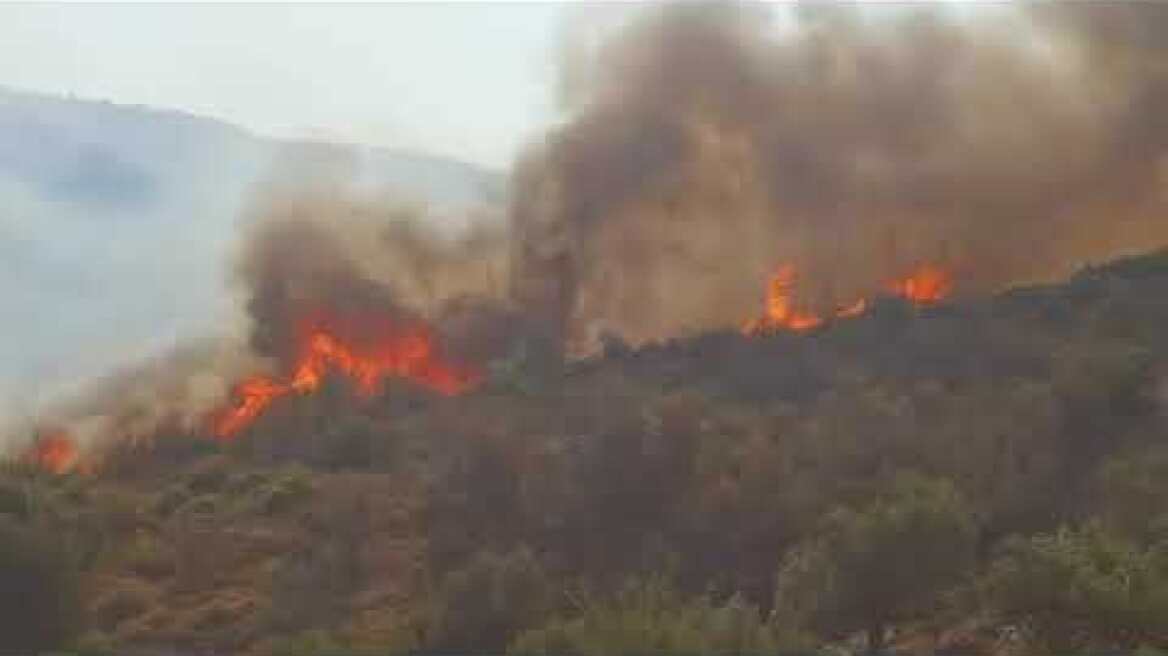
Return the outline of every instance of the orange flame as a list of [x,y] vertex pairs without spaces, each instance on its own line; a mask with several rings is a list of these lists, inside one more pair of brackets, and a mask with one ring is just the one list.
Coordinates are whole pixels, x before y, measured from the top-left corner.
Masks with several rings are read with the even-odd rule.
[[889,291],[894,295],[902,297],[917,304],[925,305],[939,302],[951,295],[954,283],[951,272],[938,266],[930,264],[923,264],[907,277],[889,283]]
[[[782,331],[805,332],[822,326],[828,319],[823,316],[798,308],[794,297],[793,288],[798,272],[792,264],[783,264],[777,268],[768,281],[763,315],[742,325],[742,332],[747,335],[759,335]],[[923,264],[907,276],[887,283],[886,288],[890,294],[903,298],[917,305],[927,305],[942,301],[951,294],[954,284],[951,272],[937,265]],[[839,307],[830,314],[828,318],[841,319],[858,317],[865,313],[871,305],[868,298],[860,298],[849,304]]]
[[288,386],[264,376],[254,376],[243,381],[236,386],[233,392],[236,401],[234,406],[221,412],[213,421],[213,431],[219,438],[226,438],[236,434],[256,419],[268,406],[275,399],[286,394],[289,390]]
[[26,461],[45,471],[55,474],[62,474],[70,470],[78,464],[79,456],[78,450],[72,439],[63,432],[54,432],[38,438],[24,457]]
[[238,384],[233,393],[235,403],[212,418],[212,432],[221,439],[231,438],[248,426],[277,399],[291,393],[308,394],[317,391],[330,369],[340,372],[355,382],[360,395],[370,398],[379,391],[384,380],[391,377],[407,379],[423,387],[447,396],[460,393],[479,383],[483,376],[478,370],[445,362],[436,353],[433,333],[426,326],[418,325],[403,330],[382,321],[372,339],[346,341],[318,322],[305,321],[302,326],[299,352],[287,382],[261,375],[250,377]]
[[793,288],[797,275],[796,268],[790,264],[783,264],[773,273],[768,281],[763,317],[747,322],[743,327],[743,331],[748,334],[760,334],[784,329],[799,332],[810,330],[817,327],[823,323],[823,318],[797,309],[794,300]]

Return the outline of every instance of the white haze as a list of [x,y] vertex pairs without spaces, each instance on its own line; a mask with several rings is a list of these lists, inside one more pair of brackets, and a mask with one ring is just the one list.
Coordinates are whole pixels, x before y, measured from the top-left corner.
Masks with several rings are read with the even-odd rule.
[[237,326],[238,307],[227,280],[242,208],[257,185],[294,162],[300,174],[315,177],[338,172],[404,200],[429,201],[435,216],[452,216],[469,207],[500,202],[503,184],[500,174],[455,161],[367,149],[272,142],[226,124],[185,115],[110,104],[53,99],[0,89],[0,257],[5,273],[0,277],[5,337],[0,344],[0,417],[6,425],[35,413],[93,379],[203,337],[219,335]]

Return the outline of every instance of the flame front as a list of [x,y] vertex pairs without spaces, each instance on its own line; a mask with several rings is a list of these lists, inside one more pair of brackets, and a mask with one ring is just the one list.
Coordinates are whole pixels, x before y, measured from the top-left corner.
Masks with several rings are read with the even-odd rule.
[[79,458],[79,452],[73,440],[62,432],[56,432],[39,438],[25,455],[25,460],[41,469],[54,474],[63,474],[77,465]]
[[265,376],[254,376],[243,381],[236,386],[233,392],[235,400],[234,406],[221,412],[213,421],[213,433],[222,438],[233,436],[255,420],[270,404],[274,400],[288,393],[292,388]]
[[889,283],[889,291],[894,295],[899,296],[918,304],[932,304],[942,301],[952,293],[953,285],[953,277],[951,272],[938,266],[930,264],[924,264],[918,268],[907,277]]
[[218,413],[212,420],[212,432],[221,439],[231,438],[248,426],[277,399],[292,393],[309,394],[317,390],[330,370],[343,374],[355,383],[359,394],[368,398],[378,393],[385,378],[403,378],[432,391],[448,396],[464,392],[482,380],[482,374],[476,369],[445,362],[436,352],[433,332],[421,325],[402,330],[386,324],[373,340],[344,341],[335,332],[315,321],[306,321],[301,327],[300,348],[292,371],[286,380],[260,375],[247,378],[236,386],[233,393],[234,402],[232,406]]
[[[828,317],[799,308],[794,292],[797,271],[794,265],[788,263],[778,267],[768,280],[763,316],[743,323],[742,332],[747,335],[759,335],[782,331],[805,332],[822,326],[828,319],[841,319],[858,317],[866,312],[872,303],[866,298],[859,298],[849,304],[838,307]],[[891,295],[903,298],[917,305],[927,305],[942,301],[951,294],[954,286],[952,274],[949,270],[934,264],[923,264],[907,276],[888,282],[885,287]]]

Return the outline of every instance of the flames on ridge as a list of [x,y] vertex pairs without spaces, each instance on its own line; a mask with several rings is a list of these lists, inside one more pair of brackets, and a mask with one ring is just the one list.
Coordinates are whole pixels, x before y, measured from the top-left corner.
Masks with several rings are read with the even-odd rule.
[[[404,379],[422,388],[446,396],[458,395],[478,385],[484,378],[481,368],[452,360],[442,352],[436,331],[419,318],[401,319],[386,311],[343,312],[318,310],[302,314],[293,327],[294,344],[280,375],[253,374],[234,385],[229,403],[211,414],[208,426],[210,435],[219,440],[231,440],[248,428],[278,399],[295,395],[310,395],[319,389],[329,375],[340,375],[350,380],[358,397],[371,398],[381,392],[386,379]],[[742,332],[750,337],[784,331],[803,333],[820,327],[829,321],[857,317],[869,310],[871,299],[861,297],[828,313],[816,313],[801,302],[796,292],[799,270],[791,263],[778,266],[768,279],[763,315],[742,325]],[[887,293],[921,306],[940,302],[952,294],[954,283],[952,273],[940,265],[923,264],[906,276],[888,282],[882,287]],[[41,435],[25,452],[22,460],[52,474],[89,470],[92,463],[83,462],[78,445],[65,431],[50,431]]]
[[762,334],[783,329],[799,332],[810,330],[821,325],[825,321],[820,315],[799,309],[796,303],[794,288],[797,276],[796,266],[788,263],[778,267],[768,280],[763,316],[747,322],[743,327],[743,332],[747,334]]
[[[315,392],[331,371],[351,380],[360,396],[367,398],[377,395],[386,379],[399,378],[448,397],[469,390],[483,380],[480,368],[450,361],[441,353],[435,331],[419,319],[403,322],[383,316],[342,316],[325,312],[309,313],[297,322],[295,355],[284,376],[253,375],[235,385],[230,406],[213,414],[210,431],[219,439],[231,439],[252,424],[277,399],[294,394],[305,395]],[[742,325],[743,334],[758,335],[781,331],[804,332],[820,327],[829,320],[851,318],[864,314],[871,305],[870,299],[861,297],[826,314],[815,313],[799,303],[795,290],[799,271],[792,263],[779,266],[769,278],[763,315]],[[921,306],[936,303],[948,297],[953,291],[953,273],[941,266],[926,262],[905,276],[885,283],[886,292]]]
[[472,388],[483,379],[479,368],[452,362],[440,353],[434,332],[425,322],[401,323],[382,317],[365,317],[343,321],[336,316],[322,315],[302,319],[297,327],[297,350],[294,362],[287,375],[280,378],[263,375],[250,376],[235,386],[232,405],[214,414],[211,423],[211,431],[218,439],[230,439],[250,425],[277,399],[293,394],[306,395],[316,391],[330,372],[341,374],[353,382],[359,395],[368,398],[377,395],[386,379],[399,377],[438,394],[451,396]]
[[74,441],[64,431],[53,431],[39,437],[31,447],[25,452],[24,461],[33,465],[42,470],[55,474],[62,474],[76,467],[80,459],[78,449]]
[[936,265],[926,263],[917,268],[912,274],[889,283],[888,290],[892,295],[901,297],[919,305],[933,304],[942,301],[952,294],[954,283],[952,273],[948,270]]
[[[853,318],[864,314],[870,306],[870,300],[863,297],[836,308],[827,315],[817,313],[800,306],[794,290],[799,271],[792,263],[780,265],[768,279],[763,315],[742,324],[742,332],[747,335],[762,335],[781,331],[804,332],[818,328],[831,319]],[[888,294],[902,298],[917,305],[929,305],[942,301],[951,295],[954,285],[952,272],[937,264],[926,263],[919,266],[908,275],[888,282],[885,287]]]

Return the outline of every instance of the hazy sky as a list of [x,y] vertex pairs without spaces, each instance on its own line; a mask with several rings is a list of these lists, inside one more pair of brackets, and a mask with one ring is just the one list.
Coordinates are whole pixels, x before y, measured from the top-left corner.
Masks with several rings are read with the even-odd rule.
[[498,167],[506,167],[521,144],[537,135],[555,116],[555,90],[560,37],[571,9],[560,4],[432,3],[387,5],[65,5],[0,4],[0,84],[46,92],[174,108],[229,120],[261,133],[279,136],[318,136],[433,152]]

